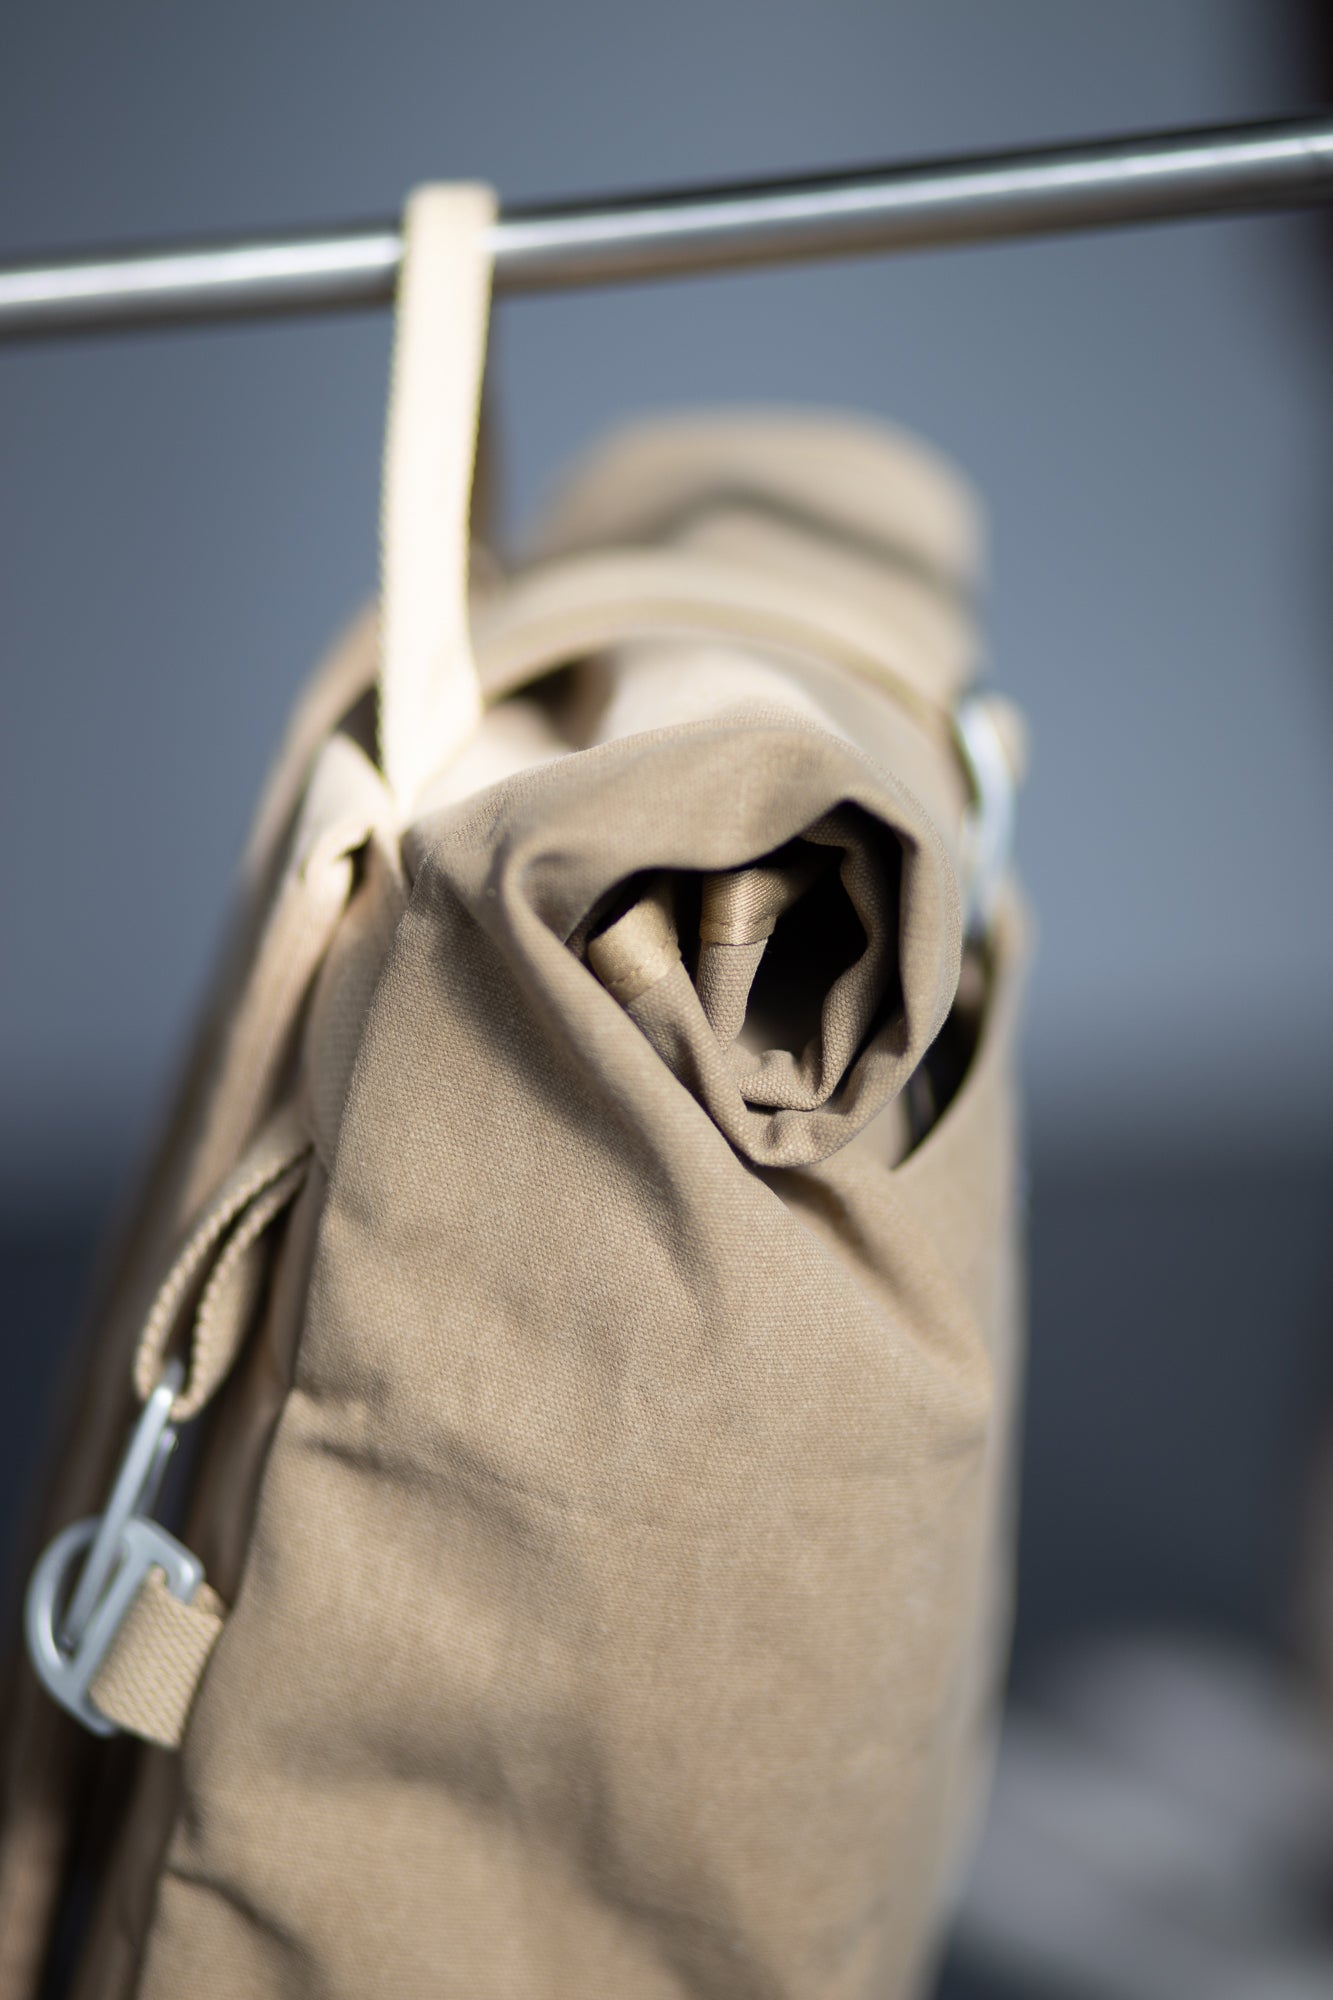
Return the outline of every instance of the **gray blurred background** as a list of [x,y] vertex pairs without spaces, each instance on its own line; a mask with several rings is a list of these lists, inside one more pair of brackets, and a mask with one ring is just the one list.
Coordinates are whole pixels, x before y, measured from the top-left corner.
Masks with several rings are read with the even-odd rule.
[[[842,404],[919,429],[973,475],[994,525],[989,624],[996,677],[1029,711],[1034,753],[1020,844],[1042,928],[1027,1047],[1033,1189],[1034,1331],[1018,1651],[1019,1682],[1070,1639],[1138,1623],[1188,1624],[1307,1658],[1313,1456],[1331,1410],[1333,995],[1333,725],[1328,224],[1268,217],[505,304],[497,310],[495,372],[509,522],[519,532],[559,465],[608,425],[651,407],[742,401]],[[235,857],[283,715],[314,655],[374,585],[377,482],[389,325],[378,315],[0,350],[0,617],[5,707],[0,743],[0,1239],[7,1377],[0,1499],[7,1516],[34,1469],[39,1414],[94,1240],[144,1136],[208,969]],[[166,236],[377,217],[423,177],[483,176],[516,201],[1306,111],[1321,100],[1319,10],[1247,0],[879,0],[676,0],[672,6],[253,3],[195,8],[122,4],[10,8],[0,33],[0,257]]]

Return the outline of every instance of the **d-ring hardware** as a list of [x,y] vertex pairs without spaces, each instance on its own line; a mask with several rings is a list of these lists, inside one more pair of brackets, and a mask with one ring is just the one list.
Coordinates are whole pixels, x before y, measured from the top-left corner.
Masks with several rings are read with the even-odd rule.
[[203,1565],[150,1515],[177,1438],[170,1417],[185,1376],[179,1360],[170,1361],[139,1415],[103,1514],[72,1523],[51,1541],[32,1572],[25,1603],[25,1641],[35,1670],[51,1696],[97,1736],[111,1736],[119,1726],[98,1710],[88,1692],[147,1573],[161,1567],[172,1595],[190,1603],[203,1577]]

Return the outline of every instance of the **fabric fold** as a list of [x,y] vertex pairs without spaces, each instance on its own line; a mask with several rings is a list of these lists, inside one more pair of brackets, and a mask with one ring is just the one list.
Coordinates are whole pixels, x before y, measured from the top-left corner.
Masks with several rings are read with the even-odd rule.
[[576,758],[531,770],[442,815],[414,836],[471,910],[541,991],[536,1010],[553,1020],[563,1005],[534,925],[568,945],[741,1156],[760,1166],[798,1166],[826,1159],[899,1095],[940,1030],[957,986],[961,947],[958,887],[950,857],[934,821],[913,795],[838,736],[779,708],[741,708],[699,723],[634,734]]

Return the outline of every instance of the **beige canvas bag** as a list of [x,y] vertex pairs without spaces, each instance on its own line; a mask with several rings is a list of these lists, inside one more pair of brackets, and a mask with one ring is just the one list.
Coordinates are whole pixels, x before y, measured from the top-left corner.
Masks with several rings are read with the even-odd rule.
[[[976,525],[964,492],[921,448],[856,423],[808,418],[683,419],[629,433],[569,484],[530,563],[508,578],[468,558],[469,495],[487,310],[489,194],[428,188],[410,204],[386,463],[382,618],[354,628],[300,705],[247,856],[238,939],[88,1352],[27,1610],[28,1641],[63,1709],[24,1665],[9,1694],[0,1879],[0,1993],[171,1996],[891,1996],[920,1989],[975,1804],[1006,1627],[1008,1458],[1019,1320],[1011,1060],[1021,916],[1002,864],[1014,733],[1000,709],[971,698]],[[174,1426],[193,1444],[178,1535],[154,1518],[157,1465]]]

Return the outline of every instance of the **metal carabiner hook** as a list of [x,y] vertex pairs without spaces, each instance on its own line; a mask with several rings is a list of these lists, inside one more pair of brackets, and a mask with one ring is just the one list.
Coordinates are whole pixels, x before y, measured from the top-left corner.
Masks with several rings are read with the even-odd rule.
[[[25,1637],[34,1669],[52,1697],[96,1735],[111,1736],[119,1727],[97,1709],[87,1693],[149,1569],[161,1567],[171,1594],[188,1604],[203,1578],[203,1564],[149,1516],[177,1438],[170,1416],[185,1377],[180,1362],[170,1361],[138,1418],[103,1513],[71,1524],[53,1539],[33,1570],[25,1601]],[[72,1590],[68,1587],[74,1566],[87,1550]]]

